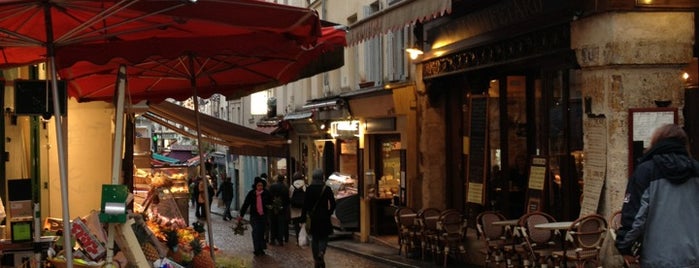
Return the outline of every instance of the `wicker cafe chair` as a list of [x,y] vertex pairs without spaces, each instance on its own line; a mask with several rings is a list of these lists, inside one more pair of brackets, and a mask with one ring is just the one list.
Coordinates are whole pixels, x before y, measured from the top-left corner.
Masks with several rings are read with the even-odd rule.
[[600,263],[600,250],[606,234],[607,228],[607,221],[601,216],[597,214],[592,214],[578,218],[572,223],[567,232],[572,240],[574,247],[563,251],[554,251],[553,256],[559,261],[567,262],[568,261],[574,261],[577,267],[585,267],[585,264],[592,263],[595,267],[599,267]]
[[414,248],[416,234],[419,230],[415,222],[416,222],[417,213],[414,209],[406,207],[401,207],[395,210],[394,219],[396,223],[398,232],[399,255],[404,251],[406,257]]
[[504,257],[503,257],[506,244],[507,244],[506,231],[503,226],[497,226],[492,224],[493,222],[505,220],[505,218],[501,213],[493,211],[486,211],[479,214],[476,219],[478,234],[479,238],[483,237],[485,245],[484,249],[481,253],[485,254],[485,268],[492,261],[499,266],[500,262],[504,261]]
[[418,224],[420,228],[421,253],[423,261],[427,250],[434,256],[437,250],[436,245],[438,232],[437,228],[437,224],[441,210],[434,208],[424,208],[419,211],[417,216]]
[[466,251],[465,244],[465,240],[467,228],[467,223],[460,212],[456,210],[447,210],[441,213],[437,226],[439,232],[438,241],[438,245],[441,249],[443,256],[443,266],[446,267],[449,254],[453,253],[456,260],[461,261],[465,261]]
[[616,232],[621,226],[621,210],[619,210],[612,214],[612,215],[609,221],[609,229],[611,234],[611,238],[615,240],[616,240]]
[[[519,218],[519,232],[524,242],[523,247],[525,258],[531,260],[534,266],[537,267],[540,265],[548,263],[552,256],[553,251],[560,248],[560,246],[556,244],[556,235],[554,230],[548,230],[538,229],[534,227],[534,225],[552,222],[556,221],[553,216],[539,211],[528,213]],[[529,263],[525,262],[525,266],[529,267]]]

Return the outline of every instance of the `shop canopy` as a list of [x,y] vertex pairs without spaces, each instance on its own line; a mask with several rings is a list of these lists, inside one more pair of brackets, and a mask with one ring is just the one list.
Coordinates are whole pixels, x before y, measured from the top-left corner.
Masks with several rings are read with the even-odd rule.
[[[200,120],[200,128],[203,140],[214,143],[229,146],[232,154],[243,155],[286,157],[287,153],[287,140],[282,137],[275,136],[207,115],[203,114],[199,114]],[[195,111],[170,102],[163,102],[158,104],[150,104],[148,111],[143,116],[155,122],[171,129],[183,135],[196,139],[196,115]]]

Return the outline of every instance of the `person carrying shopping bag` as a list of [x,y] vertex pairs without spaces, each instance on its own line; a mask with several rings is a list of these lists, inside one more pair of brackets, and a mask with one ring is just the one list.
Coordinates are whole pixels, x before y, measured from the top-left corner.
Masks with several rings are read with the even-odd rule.
[[310,229],[308,233],[311,237],[311,247],[316,268],[325,268],[324,256],[327,247],[329,236],[333,231],[333,227],[330,219],[336,207],[336,203],[332,189],[326,186],[324,172],[319,169],[315,169],[312,174],[312,182],[307,188],[303,207],[301,215],[302,219],[310,218],[310,222],[307,222],[306,225],[310,224]]

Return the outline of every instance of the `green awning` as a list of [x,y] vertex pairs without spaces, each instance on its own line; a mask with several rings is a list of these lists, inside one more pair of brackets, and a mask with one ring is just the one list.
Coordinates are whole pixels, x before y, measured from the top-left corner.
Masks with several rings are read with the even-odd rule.
[[180,162],[180,160],[178,159],[172,158],[156,153],[155,152],[152,156],[152,158],[159,161],[164,162],[171,164],[175,164]]

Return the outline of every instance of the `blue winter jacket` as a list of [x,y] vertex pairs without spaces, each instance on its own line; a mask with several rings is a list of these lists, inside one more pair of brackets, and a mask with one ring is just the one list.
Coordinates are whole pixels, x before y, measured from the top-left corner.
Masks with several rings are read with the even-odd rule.
[[647,268],[660,267],[699,267],[699,189],[699,163],[686,154],[668,153],[654,155],[638,166],[629,182],[622,212],[622,226],[616,245],[622,254],[629,254],[633,242],[642,241],[642,248],[640,254],[641,267]]

